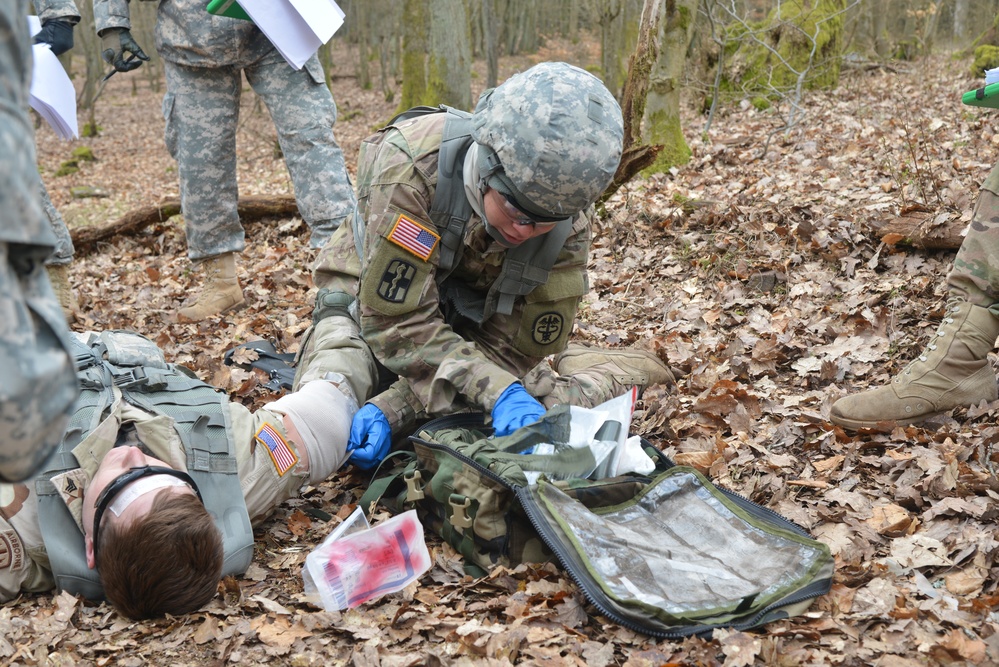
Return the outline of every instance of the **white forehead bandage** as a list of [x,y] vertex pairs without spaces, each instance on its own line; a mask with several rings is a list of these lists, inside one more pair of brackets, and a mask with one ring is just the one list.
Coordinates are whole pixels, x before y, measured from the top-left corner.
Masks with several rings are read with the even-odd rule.
[[140,478],[128,484],[122,491],[118,493],[114,501],[110,504],[109,508],[116,516],[120,516],[123,511],[133,502],[141,496],[152,491],[167,487],[188,486],[183,480],[169,475],[160,474]]

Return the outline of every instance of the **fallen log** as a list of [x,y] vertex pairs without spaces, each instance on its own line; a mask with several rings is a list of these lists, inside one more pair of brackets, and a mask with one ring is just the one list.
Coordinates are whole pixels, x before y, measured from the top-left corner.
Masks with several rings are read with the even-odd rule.
[[953,215],[941,216],[939,212],[913,210],[896,217],[870,223],[872,230],[886,245],[905,245],[923,249],[938,250],[953,250],[959,248],[964,239],[964,231],[968,223]]
[[[120,235],[133,234],[152,224],[167,221],[170,217],[181,214],[179,197],[165,200],[159,204],[147,206],[131,211],[115,221],[106,225],[77,228],[71,231],[71,238],[77,250],[88,248],[98,242]],[[238,202],[238,211],[241,221],[247,222],[267,217],[277,217],[297,215],[298,211],[294,197],[289,195],[251,196],[241,197]]]

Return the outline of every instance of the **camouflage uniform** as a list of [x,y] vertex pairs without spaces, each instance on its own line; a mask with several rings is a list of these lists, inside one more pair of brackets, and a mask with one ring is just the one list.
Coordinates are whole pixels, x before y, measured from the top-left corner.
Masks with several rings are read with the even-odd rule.
[[[72,261],[75,251],[69,231],[63,218],[52,202],[44,183],[40,183],[40,191],[42,206],[56,239],[55,248],[53,253],[46,262],[47,265],[55,265],[68,264]],[[34,0],[33,4],[40,20],[61,19],[75,25],[80,21],[80,14],[73,0]]]
[[[301,460],[299,446],[287,436],[280,414],[263,409],[252,413],[239,403],[229,402],[229,409],[241,488],[251,520],[255,524],[263,520],[272,508],[298,493],[300,488],[310,477],[300,464],[281,473],[267,448],[256,442],[255,435],[267,423],[284,439],[297,460]],[[39,525],[37,500],[33,484],[0,484],[0,603],[14,598],[21,592],[48,592],[55,586]],[[175,469],[186,470],[187,455],[170,421],[118,400],[112,412],[102,423],[132,424],[147,453],[166,462]],[[118,436],[131,430],[115,428],[107,437],[105,429],[96,429],[72,451],[78,460],[85,466],[52,479],[79,525],[84,491],[107,452],[115,446]],[[138,444],[133,439],[121,444]]]
[[949,289],[972,304],[989,309],[999,317],[999,163],[992,170],[982,187],[967,235],[961,245],[947,280]]
[[[72,262],[75,250],[68,228],[62,216],[52,202],[44,183],[40,183],[40,192],[42,205],[56,239],[54,252],[45,263],[47,267],[64,267]],[[35,0],[34,4],[40,20],[60,19],[75,25],[80,21],[80,14],[73,0]],[[54,278],[50,272],[57,295],[62,303],[63,298],[71,299],[72,303],[68,301],[62,304],[64,311],[68,308],[71,312],[78,306],[68,284],[60,286],[58,276]],[[60,289],[68,290],[67,294],[63,294]]]
[[46,188],[42,182],[40,190],[42,205],[56,239],[54,251],[46,262],[47,265],[62,265],[71,263],[75,253],[75,248],[68,228],[63,218],[52,202]]
[[42,265],[57,241],[42,214],[32,128],[27,114],[30,64],[30,41],[27,28],[28,2],[18,1],[0,3],[0,155],[0,209],[6,212],[0,219],[0,306],[4,312],[0,318],[0,366],[5,370],[0,399],[0,416],[4,434],[0,441],[0,479],[21,480],[35,471],[61,438],[68,413],[77,392],[75,374],[64,338],[68,335],[66,323]]
[[[242,73],[266,105],[277,130],[279,142],[292,179],[299,210],[312,230],[310,245],[320,248],[354,207],[354,197],[341,150],[332,133],[337,111],[316,54],[299,71],[293,70],[253,22],[207,14],[204,0],[164,0],[159,4],[156,28],[156,50],[163,59],[168,91],[163,100],[166,146],[178,163],[182,203],[190,259],[198,260],[244,249],[244,233],[237,214],[236,139]],[[128,0],[93,0],[97,33],[110,28],[130,28]]]
[[[482,325],[449,325],[442,314],[442,298],[436,279],[441,255],[435,246],[426,259],[393,241],[397,223],[404,218],[432,233],[435,229],[429,214],[437,184],[439,154],[445,114],[433,114],[391,126],[365,141],[358,160],[358,211],[366,226],[360,261],[353,225],[342,225],[318,257],[313,276],[316,286],[357,296],[357,305],[351,306],[360,324],[359,329],[345,315],[321,319],[308,334],[299,358],[299,383],[335,369],[348,377],[359,400],[367,398],[385,414],[394,433],[406,432],[418,419],[452,413],[467,408],[490,411],[500,394],[512,383],[521,379],[528,391],[549,407],[562,402],[592,407],[624,391],[609,375],[558,377],[543,359],[566,348],[580,299],[588,290],[586,266],[591,239],[592,206],[574,218],[571,232],[553,268],[548,282],[516,301],[511,315],[495,314]],[[484,295],[499,273],[507,250],[490,237],[481,216],[475,213],[466,225],[461,256],[451,276]],[[372,397],[373,365],[356,347],[358,341],[398,378],[386,390]],[[354,362],[343,359],[341,344],[355,346]],[[333,326],[341,331],[337,336],[328,333]]]

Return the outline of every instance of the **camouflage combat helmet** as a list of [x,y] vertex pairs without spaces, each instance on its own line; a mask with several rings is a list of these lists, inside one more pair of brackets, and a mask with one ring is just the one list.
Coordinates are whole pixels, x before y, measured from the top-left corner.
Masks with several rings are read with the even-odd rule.
[[512,76],[499,86],[482,94],[473,115],[472,136],[479,146],[481,174],[487,185],[513,198],[520,209],[534,219],[540,221],[564,219],[575,215],[592,204],[605,190],[617,169],[622,152],[623,118],[617,101],[599,79],[586,71],[563,62],[546,62]]

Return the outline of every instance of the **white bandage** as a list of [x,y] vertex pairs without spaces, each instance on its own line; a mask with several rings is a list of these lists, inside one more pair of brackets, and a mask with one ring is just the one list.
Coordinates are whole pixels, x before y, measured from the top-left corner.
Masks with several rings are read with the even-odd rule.
[[127,484],[125,488],[116,495],[114,500],[108,507],[116,516],[120,516],[129,505],[141,496],[152,491],[167,487],[182,486],[188,486],[184,481],[178,478],[163,474],[159,474],[141,478]]
[[327,380],[313,380],[302,385],[298,391],[286,395],[267,405],[265,409],[290,417],[303,440],[309,457],[309,483],[315,484],[325,479],[342,465],[346,457],[346,448],[353,416],[358,407],[350,392],[349,384],[344,383],[339,386]]

